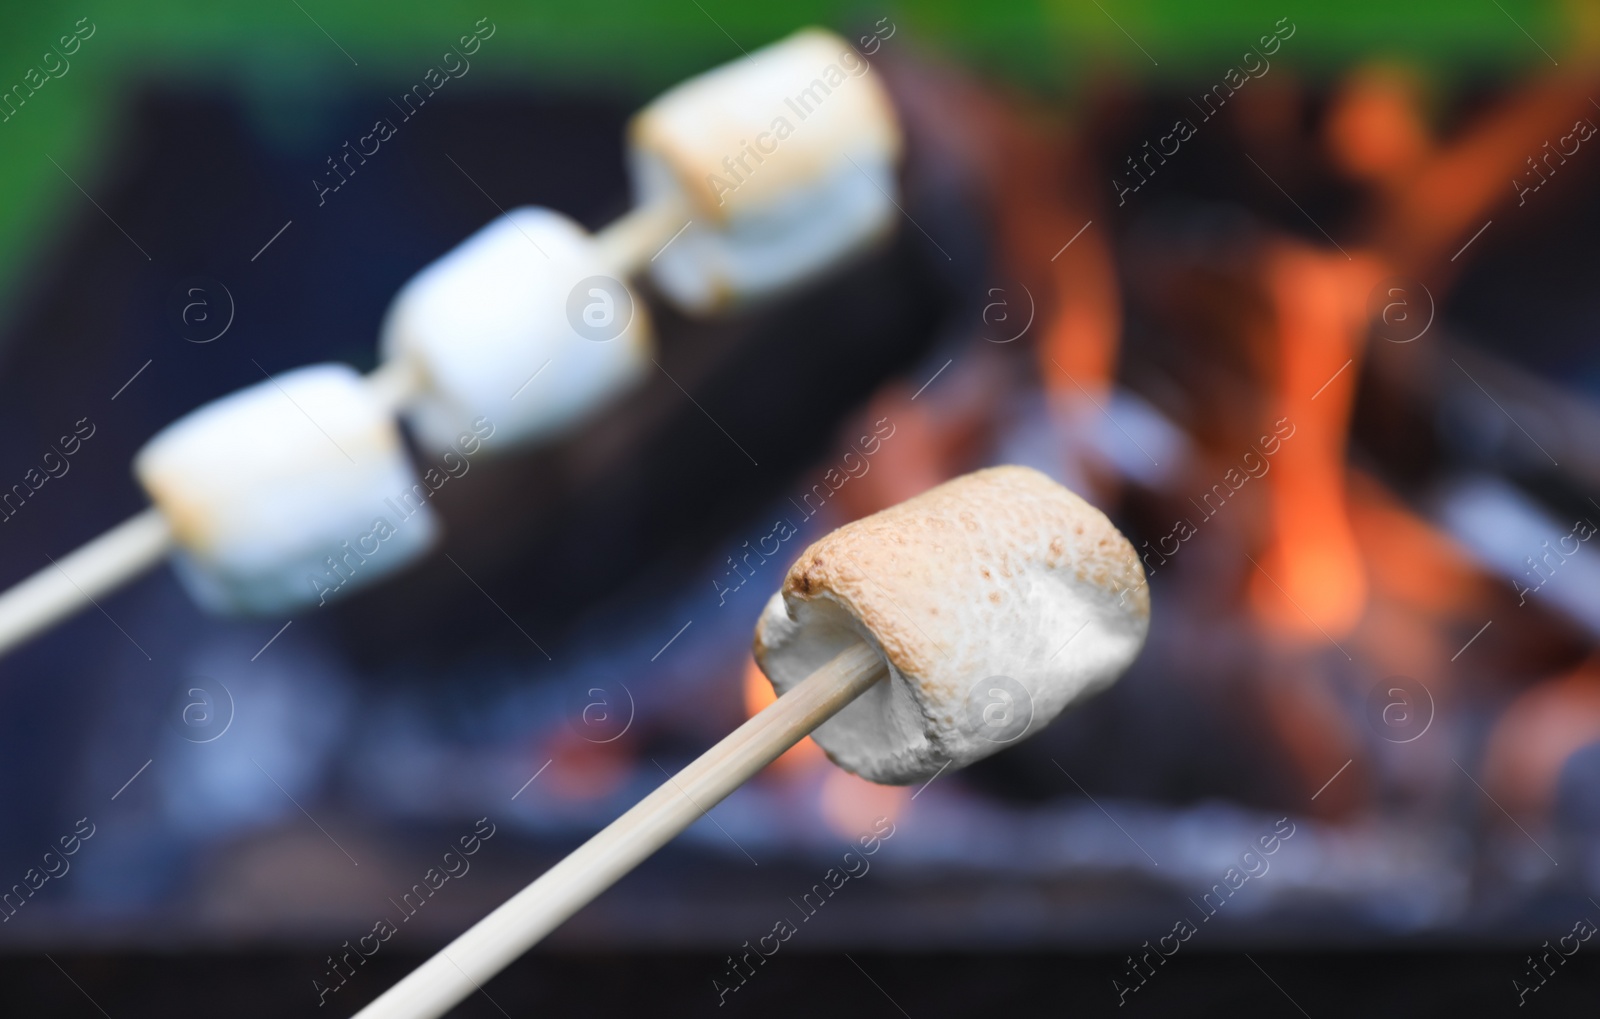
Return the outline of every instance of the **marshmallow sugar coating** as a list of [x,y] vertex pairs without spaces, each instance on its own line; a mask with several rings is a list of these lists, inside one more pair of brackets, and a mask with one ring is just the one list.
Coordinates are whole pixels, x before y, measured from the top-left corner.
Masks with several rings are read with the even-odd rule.
[[331,590],[341,595],[403,567],[428,549],[438,528],[390,414],[357,372],[344,365],[322,364],[287,372],[202,406],[154,435],[135,456],[134,473],[170,526],[180,548],[175,560],[180,578],[201,607],[220,613],[275,613],[322,601]]
[[392,302],[382,328],[381,351],[386,360],[407,359],[420,371],[424,384],[408,415],[423,444],[442,451],[486,417],[500,438],[513,443],[537,441],[567,429],[643,374],[652,350],[650,322],[643,304],[599,257],[591,237],[573,220],[548,209],[523,206],[497,218],[408,281]]
[[839,36],[809,28],[672,88],[638,113],[629,126],[630,164],[637,203],[670,202],[687,209],[688,227],[649,264],[655,284],[680,307],[701,311],[753,298],[802,282],[888,231],[898,213],[893,200],[902,139],[890,99],[864,57]]
[[811,734],[837,764],[872,781],[898,785],[926,779],[948,764],[967,765],[1044,726],[1070,703],[1108,686],[1131,664],[1143,644],[1149,621],[1148,594],[1134,549],[1101,512],[1036,470],[1001,466],[954,479],[896,506],[844,526],[813,544],[796,561],[759,619],[754,645],[756,659],[780,695],[859,639],[883,654],[890,674]]

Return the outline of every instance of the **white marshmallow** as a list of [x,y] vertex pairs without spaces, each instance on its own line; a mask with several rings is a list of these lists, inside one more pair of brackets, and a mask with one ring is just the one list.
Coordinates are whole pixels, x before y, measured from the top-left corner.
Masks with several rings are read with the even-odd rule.
[[382,330],[381,349],[385,359],[409,359],[423,375],[423,389],[409,415],[423,442],[434,449],[447,449],[478,420],[486,417],[500,440],[523,443],[548,437],[575,423],[641,375],[652,353],[650,324],[643,303],[598,259],[594,243],[577,223],[549,209],[523,207],[499,217],[413,277],[393,300]]
[[892,105],[867,61],[840,37],[811,28],[676,86],[638,113],[630,125],[630,153],[636,201],[674,203],[688,210],[693,223],[649,264],[656,283],[674,302],[695,311],[760,296],[802,281],[888,231],[898,213],[893,200],[902,141]]
[[362,586],[413,561],[430,546],[438,527],[407,457],[395,423],[358,373],[345,365],[325,364],[299,368],[207,404],[163,429],[141,448],[134,460],[134,472],[171,527],[179,546],[178,571],[193,597],[207,610],[230,613],[277,613]]
[[758,622],[754,648],[757,660],[780,695],[858,639],[882,652],[891,674],[811,734],[837,764],[872,781],[900,784],[926,779],[948,764],[964,766],[1040,729],[1069,704],[1112,683],[1136,657],[1148,629],[1149,605],[1141,567],[1131,545],[1098,510],[1038,472],[1024,467],[998,467],[957,478],[906,502],[847,525],[817,541],[795,562]]

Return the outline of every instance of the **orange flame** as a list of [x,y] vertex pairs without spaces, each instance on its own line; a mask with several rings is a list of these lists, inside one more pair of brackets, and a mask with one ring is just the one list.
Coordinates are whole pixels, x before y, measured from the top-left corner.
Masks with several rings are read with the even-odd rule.
[[[773,774],[786,776],[806,773],[827,762],[826,754],[808,735],[775,760],[768,770]],[[744,697],[747,714],[752,717],[776,700],[776,693],[753,657],[747,663],[744,681]]]

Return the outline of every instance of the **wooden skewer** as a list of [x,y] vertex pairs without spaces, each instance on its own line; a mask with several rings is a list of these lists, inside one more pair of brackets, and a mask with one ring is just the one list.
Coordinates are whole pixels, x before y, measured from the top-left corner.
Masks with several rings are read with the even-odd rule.
[[864,643],[855,643],[754,716],[496,910],[478,922],[357,1014],[357,1019],[436,1019],[470,994],[785,751],[888,674],[882,655]]
[[606,266],[619,278],[630,276],[648,264],[687,225],[692,216],[686,204],[674,199],[637,206],[599,230],[593,237],[593,243],[598,252],[601,264]]
[[169,525],[159,511],[151,507],[115,527],[0,594],[0,655],[94,602],[95,596],[107,593],[160,562],[171,551],[173,541]]
[[[0,595],[0,656],[77,612],[161,562],[174,546],[171,530],[154,507],[121,524]],[[604,263],[620,276],[630,275],[649,262],[689,219],[688,209],[680,201],[665,201],[635,208],[594,235]],[[366,377],[380,403],[393,414],[413,401],[426,382],[416,365],[406,361],[385,362]]]
[[[157,508],[149,508],[108,531],[0,594],[0,656],[85,608],[160,563],[176,547],[170,526]],[[393,413],[413,399],[423,382],[415,366],[405,362],[387,362],[365,377],[381,403]]]
[[364,377],[365,381],[380,404],[391,414],[398,414],[418,396],[425,384],[421,368],[411,360],[403,358],[384,361]]
[[[156,565],[173,549],[171,530],[154,507],[125,522],[0,595],[0,656],[72,615]],[[640,270],[688,223],[689,212],[684,202],[672,200],[636,207],[598,232],[594,237],[602,262],[623,278]],[[402,360],[383,363],[365,378],[379,402],[392,413],[397,413],[413,401],[426,383],[416,364]]]

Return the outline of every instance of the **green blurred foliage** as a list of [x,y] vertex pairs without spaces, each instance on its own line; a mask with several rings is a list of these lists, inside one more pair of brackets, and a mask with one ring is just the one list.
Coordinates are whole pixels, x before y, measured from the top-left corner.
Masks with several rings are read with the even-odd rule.
[[1283,16],[1298,25],[1297,36],[1278,58],[1311,78],[1357,62],[1381,57],[1409,62],[1439,82],[1544,69],[1595,33],[1590,0],[1481,0],[1355,0],[1307,5],[1254,0],[1226,3],[1179,0],[1000,0],[991,1],[734,3],[729,0],[615,0],[611,2],[422,2],[418,0],[164,0],[59,2],[13,3],[0,19],[0,88],[11,88],[81,16],[97,26],[62,78],[52,80],[0,127],[0,293],[12,293],[39,248],[49,249],[51,223],[93,212],[63,170],[92,195],[111,169],[104,161],[116,151],[118,119],[133,88],[154,80],[192,83],[196,89],[231,88],[246,97],[270,130],[295,130],[295,113],[340,90],[406,88],[479,18],[488,17],[498,32],[459,89],[525,86],[604,90],[639,102],[675,81],[772,41],[803,25],[822,24],[855,37],[885,16],[899,29],[895,45],[915,48],[1041,93],[1069,98],[1084,81],[1106,76],[1178,87],[1210,80]]

